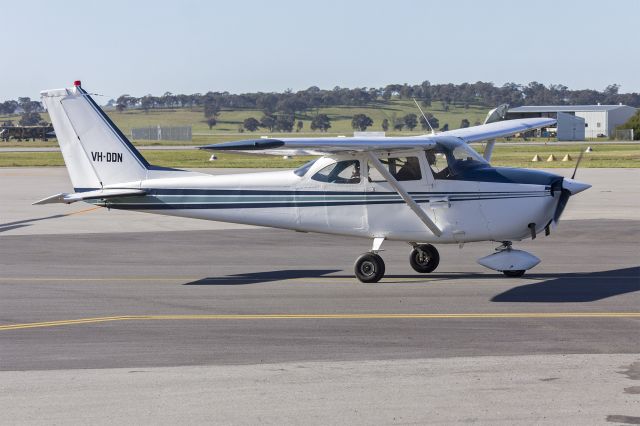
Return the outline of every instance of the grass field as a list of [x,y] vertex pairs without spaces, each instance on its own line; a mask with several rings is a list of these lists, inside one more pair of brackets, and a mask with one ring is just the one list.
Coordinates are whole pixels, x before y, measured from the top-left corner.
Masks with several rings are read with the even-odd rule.
[[[542,168],[573,167],[579,155],[588,146],[588,142],[580,147],[574,146],[547,144],[549,145],[527,145],[524,141],[521,146],[502,146],[496,144],[492,157],[491,165],[500,166],[531,168]],[[616,145],[595,145],[592,152],[584,154],[580,167],[593,168],[640,168],[640,144]],[[546,162],[547,158],[552,154],[557,158],[555,162]],[[572,157],[572,161],[562,162],[563,157],[568,154]],[[542,161],[536,162],[531,161],[535,155],[539,155]],[[475,147],[479,152],[483,152],[482,147]]]
[[[386,117],[390,122],[409,113],[419,113],[412,101],[395,99],[385,103],[378,103],[365,107],[344,107],[322,108],[317,112],[329,115],[333,123],[329,133],[309,132],[310,121],[315,111],[299,118],[305,123],[301,133],[269,133],[262,129],[255,132],[240,132],[239,127],[245,118],[251,117],[260,118],[263,112],[255,110],[223,110],[218,117],[218,123],[212,130],[208,129],[201,108],[170,110],[151,110],[147,113],[141,110],[134,110],[121,112],[111,111],[107,112],[113,121],[129,136],[131,127],[191,125],[194,135],[193,141],[181,142],[187,145],[201,145],[248,138],[257,138],[264,135],[272,137],[352,135],[351,119],[354,114],[361,113],[371,116],[375,124],[368,131],[380,131],[382,120]],[[144,151],[144,156],[153,164],[174,167],[294,167],[305,162],[306,158],[297,158],[290,160],[269,156],[253,156],[233,154],[218,154],[219,161],[209,162],[210,153],[200,151],[177,151]],[[523,141],[521,146],[496,146],[492,163],[498,165],[520,167],[570,167],[572,163],[559,161],[568,153],[577,158],[576,146],[554,146],[553,141],[544,146],[532,146]],[[598,145],[595,151],[585,156],[584,167],[640,167],[640,145]],[[466,117],[472,124],[484,120],[488,109],[475,106],[465,109],[461,107],[450,106],[449,111],[444,111],[441,102],[435,102],[427,110],[438,118],[441,126],[448,122],[450,129],[458,128],[462,119]],[[63,162],[59,153],[0,153],[0,167],[23,166],[62,166]],[[57,146],[56,141],[12,142],[0,143],[0,147],[34,147]],[[171,141],[132,141],[137,145],[176,145],[180,143]],[[415,131],[387,132],[388,136],[425,134],[419,126]],[[10,119],[17,123],[19,116],[0,116],[0,122]],[[531,163],[531,158],[537,153],[544,161]],[[550,154],[555,154],[557,162],[544,162]],[[42,114],[45,120],[49,119],[48,114]]]
[[[168,150],[164,151],[144,151],[143,155],[150,163],[166,167],[189,168],[295,168],[313,157],[297,157],[287,160],[277,156],[255,155],[244,155],[224,153],[217,154],[218,160],[209,162],[210,153],[199,150]],[[498,166],[539,168],[573,167],[580,151],[587,146],[581,147],[558,145],[526,145],[524,141],[522,146],[501,146],[497,144],[493,154],[492,164]],[[584,155],[581,167],[607,167],[611,168],[640,167],[640,144],[631,145],[597,145],[592,152]],[[64,166],[61,154],[57,152],[18,153],[6,152],[0,154],[0,167],[37,166]],[[561,161],[566,154],[570,154],[574,160],[567,162]],[[536,153],[543,160],[539,162],[530,162]],[[545,161],[551,153],[558,159],[553,162]],[[475,146],[479,153],[483,151],[482,146]]]

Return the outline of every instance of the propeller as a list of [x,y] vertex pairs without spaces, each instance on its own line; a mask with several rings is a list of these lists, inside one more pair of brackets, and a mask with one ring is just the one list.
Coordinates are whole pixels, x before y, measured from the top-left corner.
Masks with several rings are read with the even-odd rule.
[[584,154],[584,151],[581,151],[577,160],[576,165],[572,174],[571,179],[574,179],[578,169],[580,163]]
[[571,193],[569,190],[562,188],[561,194],[553,217],[554,224],[558,225],[557,224],[568,202],[570,195],[571,197]]
[[584,151],[581,151],[578,158],[572,175],[570,179],[564,178],[556,183],[552,189],[553,190],[561,190],[561,192],[553,218],[554,225],[557,225],[571,195],[574,195],[591,187],[591,185],[580,182],[574,180],[580,163],[583,157]]

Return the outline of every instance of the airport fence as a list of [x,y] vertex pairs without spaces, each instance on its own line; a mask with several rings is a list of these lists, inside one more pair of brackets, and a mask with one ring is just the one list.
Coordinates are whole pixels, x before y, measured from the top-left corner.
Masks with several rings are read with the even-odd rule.
[[150,126],[151,127],[135,128],[131,128],[131,138],[134,140],[155,140],[162,141],[160,140],[177,141],[192,141],[192,127],[190,126],[171,127],[155,126],[156,127]]
[[621,140],[630,141],[634,140],[634,129],[617,129],[615,132],[615,139],[617,140]]

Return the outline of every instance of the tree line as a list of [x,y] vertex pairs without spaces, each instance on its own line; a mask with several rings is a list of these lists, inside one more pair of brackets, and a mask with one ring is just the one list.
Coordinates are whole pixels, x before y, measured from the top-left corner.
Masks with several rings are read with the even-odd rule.
[[[611,84],[602,91],[588,89],[572,90],[561,84],[544,85],[534,81],[526,85],[507,83],[499,87],[489,82],[453,84],[431,84],[428,80],[418,84],[392,84],[379,88],[345,88],[321,89],[315,86],[295,92],[289,90],[279,93],[251,93],[235,94],[227,92],[213,92],[188,94],[175,94],[167,92],[160,96],[149,95],[138,97],[125,94],[107,104],[121,111],[134,108],[148,111],[152,109],[201,108],[210,127],[216,123],[216,118],[222,109],[256,109],[264,112],[264,117],[258,121],[260,127],[281,130],[297,127],[296,118],[303,116],[317,117],[319,108],[342,106],[371,106],[382,105],[391,99],[418,99],[427,107],[434,101],[440,101],[446,111],[451,106],[467,108],[471,106],[492,107],[505,103],[512,106],[535,105],[616,104],[620,103],[640,108],[640,93],[619,93],[619,85]],[[28,98],[20,98],[16,101],[11,100],[0,103],[0,114],[13,114],[19,110],[23,111],[24,123],[37,124],[40,120],[38,113],[42,111],[41,104]],[[402,120],[385,124],[396,131],[402,122],[403,127],[411,128],[412,118],[408,124]],[[318,130],[327,130],[326,121],[318,120],[314,126]]]
[[[245,119],[239,129],[241,131],[248,131],[253,132],[261,128],[265,129],[271,132],[275,131],[284,132],[292,132],[294,128],[299,132],[304,128],[304,122],[300,120],[296,121],[294,115],[290,114],[266,114],[260,119],[253,117]],[[423,117],[418,118],[416,114],[411,113],[401,117],[394,117],[391,122],[388,118],[383,119],[380,125],[385,132],[391,128],[396,131],[408,130],[413,131],[420,124],[423,130],[437,129],[441,127],[439,121],[431,112],[426,114],[427,120]],[[310,130],[325,132],[331,127],[331,120],[327,114],[317,114],[311,119]],[[352,118],[351,125],[354,130],[365,131],[374,124],[373,119],[365,114],[355,114]],[[470,127],[470,122],[466,118],[461,121],[460,127]],[[208,121],[210,129],[217,124],[215,118],[210,118]],[[449,125],[446,122],[440,129],[444,131],[448,130]],[[476,122],[475,125],[481,124]]]
[[[40,113],[44,111],[44,109],[41,103],[37,101],[33,101],[28,97],[19,97],[18,100],[11,100],[3,102],[0,102],[0,114],[7,115],[15,114],[14,113],[19,110],[23,113],[22,114],[18,124],[22,126],[45,125],[49,125],[41,118]],[[9,120],[1,124],[6,126],[12,126],[13,122]]]
[[205,117],[215,116],[222,109],[258,109],[266,114],[281,113],[296,114],[324,107],[347,106],[362,106],[385,102],[393,98],[405,99],[416,98],[428,107],[432,101],[441,101],[445,109],[450,105],[467,108],[472,105],[486,107],[494,107],[500,104],[506,103],[512,106],[531,105],[553,105],[614,104],[620,103],[640,108],[640,93],[619,93],[619,85],[611,84],[602,91],[589,89],[571,90],[561,84],[554,84],[547,86],[537,82],[532,82],[527,85],[508,83],[501,86],[488,82],[453,84],[431,84],[428,80],[416,85],[400,84],[391,84],[381,88],[346,88],[336,87],[330,90],[321,89],[315,86],[295,92],[288,90],[281,93],[252,93],[234,94],[227,92],[208,92],[204,94],[177,95],[167,92],[161,96],[148,95],[141,97],[136,97],[125,94],[110,102],[120,111],[130,108],[150,109],[203,107]]

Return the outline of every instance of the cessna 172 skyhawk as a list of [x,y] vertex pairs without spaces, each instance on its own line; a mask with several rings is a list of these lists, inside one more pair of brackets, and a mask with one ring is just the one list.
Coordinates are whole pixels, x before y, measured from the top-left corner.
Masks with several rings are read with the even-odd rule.
[[355,274],[362,282],[376,282],[384,276],[385,266],[378,252],[384,239],[404,241],[411,245],[410,264],[419,273],[433,272],[439,264],[439,253],[432,244],[459,244],[488,240],[502,243],[495,253],[478,260],[479,264],[511,276],[520,276],[539,262],[538,258],[524,251],[512,249],[512,241],[535,237],[540,231],[549,234],[551,224],[557,222],[570,196],[587,189],[590,185],[542,171],[493,167],[467,144],[492,139],[555,124],[554,119],[538,118],[503,121],[429,135],[410,137],[293,138],[248,140],[204,146],[206,150],[323,155],[295,170],[213,176],[208,174],[152,166],[140,154],[77,81],[73,88],[42,91],[42,99],[50,115],[75,192],[58,194],[40,201],[35,204],[84,201],[111,208],[312,232],[362,237],[374,240],[371,251],[360,256],[355,263]]

